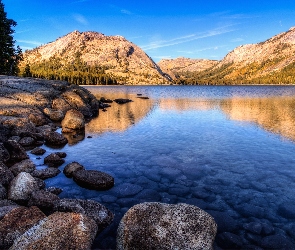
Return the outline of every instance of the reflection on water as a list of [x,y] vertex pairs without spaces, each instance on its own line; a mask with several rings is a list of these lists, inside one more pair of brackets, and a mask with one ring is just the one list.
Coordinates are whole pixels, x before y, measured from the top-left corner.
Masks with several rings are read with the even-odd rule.
[[[129,208],[138,203],[148,201],[171,203],[186,203],[196,205],[211,214],[218,223],[216,242],[221,249],[295,249],[295,162],[294,113],[295,87],[257,86],[242,87],[238,86],[140,86],[132,87],[118,86],[116,87],[87,87],[97,96],[111,99],[120,98],[128,98],[134,101],[123,105],[114,104],[105,112],[101,111],[99,117],[93,120],[87,125],[85,139],[72,146],[66,145],[63,149],[67,154],[66,162],[61,169],[69,162],[77,161],[87,169],[94,169],[110,173],[115,178],[115,187],[106,191],[98,191],[83,189],[62,174],[46,181],[46,185],[61,187],[64,191],[59,197],[64,198],[93,199],[103,204],[116,214],[114,222],[98,236],[94,244],[94,249],[116,249],[115,238],[119,221]],[[151,98],[144,100],[136,98],[138,93]],[[279,134],[292,140],[283,140],[273,133]],[[43,158],[53,150],[46,147],[47,151]]]
[[253,122],[257,124],[267,131],[278,134],[291,140],[295,141],[295,97],[272,97],[270,98],[234,98],[221,101],[220,105],[223,112],[231,119],[240,121],[244,121]]

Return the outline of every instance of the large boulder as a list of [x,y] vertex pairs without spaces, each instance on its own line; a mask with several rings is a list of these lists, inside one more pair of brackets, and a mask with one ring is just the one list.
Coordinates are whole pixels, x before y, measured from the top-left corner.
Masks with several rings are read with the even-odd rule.
[[81,130],[85,128],[85,122],[84,115],[80,112],[76,110],[72,109],[68,111],[67,112],[64,119],[63,119],[61,124],[62,126],[62,132],[66,133],[70,133],[75,131],[77,130]]
[[37,224],[29,229],[21,236],[15,240],[13,245],[9,250],[20,250],[37,249],[47,249],[63,250],[66,249],[90,249],[97,232],[97,226],[95,222],[90,218],[85,215],[77,213],[67,213],[57,212],[42,220]]
[[29,159],[27,159],[15,164],[11,167],[10,166],[10,171],[16,176],[21,172],[25,172],[30,173],[34,171],[36,167],[35,168],[35,164]]
[[68,164],[67,164],[64,169],[63,172],[64,173],[66,177],[71,178],[74,172],[78,171],[79,170],[83,170],[85,169],[84,166],[83,166],[77,162],[73,162]]
[[66,212],[73,212],[80,213],[84,214],[93,219],[96,223],[98,227],[98,233],[100,232],[112,222],[114,217],[113,213],[106,208],[106,207],[99,203],[93,200],[71,199],[61,199],[55,203],[54,209],[55,211]]
[[32,207],[28,208],[24,207],[17,207],[8,212],[0,222],[0,249],[6,249],[12,245],[15,239],[22,235],[26,231],[33,226],[39,221],[47,217],[36,207]]
[[114,185],[114,178],[110,175],[106,173],[100,171],[92,170],[79,170],[74,172],[73,173],[73,179],[76,183],[82,187],[90,189],[99,190],[107,190],[113,187]]
[[207,213],[199,208],[198,207],[186,204],[177,204],[175,205],[159,203],[143,203],[134,206],[126,212],[119,225],[117,235],[117,249],[121,250],[134,249],[213,249],[213,244],[217,230],[217,226],[213,218]]
[[13,140],[10,140],[4,143],[5,148],[8,150],[8,151],[10,155],[10,161],[14,162],[18,162],[29,158],[24,148],[17,142]]
[[8,199],[18,202],[24,202],[28,201],[32,193],[40,189],[40,185],[37,180],[28,173],[24,172],[21,172],[12,180],[9,186],[8,191]]
[[11,172],[7,166],[0,161],[0,184],[4,186],[6,186],[13,180],[14,176],[12,172]]
[[43,190],[39,190],[34,192],[33,192],[30,199],[28,203],[28,206],[36,206],[42,210],[43,211],[47,211],[51,210],[54,206],[55,202],[59,200],[60,198],[56,195],[50,192]]
[[51,108],[46,108],[42,111],[53,121],[62,121],[64,117],[64,115],[63,111],[59,110],[49,109]]
[[45,140],[47,144],[54,145],[63,145],[67,144],[68,141],[67,140],[63,135],[58,133],[59,132],[45,131],[43,135],[44,135]]

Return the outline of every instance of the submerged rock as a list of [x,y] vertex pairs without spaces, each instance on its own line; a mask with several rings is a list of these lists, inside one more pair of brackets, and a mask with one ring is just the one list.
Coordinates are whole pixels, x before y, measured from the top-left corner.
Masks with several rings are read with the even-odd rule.
[[67,140],[63,135],[56,132],[46,131],[44,134],[44,136],[46,143],[53,145],[63,145],[67,144],[68,141]]
[[114,178],[108,174],[106,173],[94,170],[80,170],[73,172],[73,179],[77,184],[81,186],[89,189],[102,190],[107,190],[113,187],[114,185]]
[[39,223],[32,227],[14,241],[14,243],[10,250],[14,250],[35,249],[37,245],[39,249],[53,249],[57,250],[72,249],[90,249],[97,232],[97,226],[95,222],[90,218],[85,215],[77,213],[67,213],[57,212],[44,219],[38,222]]
[[213,249],[213,244],[217,229],[217,225],[212,217],[204,211],[195,206],[184,204],[178,204],[174,205],[159,203],[142,203],[135,206],[128,210],[122,219],[119,225],[117,235],[117,249],[121,250],[134,249]]
[[85,170],[84,166],[80,165],[78,162],[74,162],[67,164],[64,169],[63,172],[64,173],[66,177],[71,178],[73,175],[73,173],[79,170]]

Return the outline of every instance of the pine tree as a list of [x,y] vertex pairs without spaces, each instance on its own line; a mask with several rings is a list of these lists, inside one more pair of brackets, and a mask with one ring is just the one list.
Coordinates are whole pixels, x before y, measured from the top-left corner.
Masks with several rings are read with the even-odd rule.
[[7,18],[7,14],[4,9],[4,5],[1,0],[0,1],[0,74],[11,75],[15,75],[18,73],[18,69],[17,65],[18,63],[21,59],[21,54],[22,56],[21,50],[19,47],[15,48],[15,42],[13,38],[13,32],[14,34],[13,26],[14,28],[17,24],[14,20],[10,19]]

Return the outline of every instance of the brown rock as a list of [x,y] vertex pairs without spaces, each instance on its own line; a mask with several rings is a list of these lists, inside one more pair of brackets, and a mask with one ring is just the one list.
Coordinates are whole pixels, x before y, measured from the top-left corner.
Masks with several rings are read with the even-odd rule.
[[72,162],[72,163],[67,164],[64,169],[63,172],[64,173],[66,177],[71,178],[74,172],[78,171],[79,170],[83,170],[85,169],[84,166],[83,166],[76,162]]
[[52,209],[54,206],[55,202],[59,200],[60,198],[56,195],[50,192],[43,190],[40,190],[33,192],[30,199],[28,203],[28,206],[36,206],[43,210],[44,209]]
[[9,250],[15,250],[34,249],[37,245],[39,249],[53,249],[58,250],[71,249],[82,250],[91,249],[91,246],[94,239],[97,231],[97,227],[94,221],[88,217],[84,215],[76,213],[65,213],[57,212],[42,220],[36,225],[28,230],[21,236],[15,240],[13,245]]
[[51,120],[56,121],[62,121],[64,117],[64,113],[60,110],[56,110],[48,108],[45,108],[43,111]]
[[138,249],[209,249],[207,250],[213,249],[213,244],[217,230],[217,226],[213,218],[208,214],[206,212],[195,206],[180,203],[175,205],[159,203],[143,203],[134,206],[126,212],[119,225],[117,235],[117,250]]
[[31,152],[32,154],[37,155],[42,155],[47,151],[45,149],[37,147],[38,148],[34,148]]
[[64,114],[69,110],[73,108],[62,98],[57,98],[53,100],[52,105],[52,109],[57,110],[61,110]]
[[73,132],[76,130],[80,130],[85,128],[85,122],[84,115],[80,112],[76,110],[72,109],[68,111],[67,112],[64,119],[61,124],[62,126],[62,132],[68,133]]
[[20,144],[15,141],[11,140],[10,142],[10,140],[4,143],[5,148],[8,150],[8,151],[10,155],[10,160],[14,162],[18,162],[29,158],[25,150]]
[[114,185],[114,178],[108,174],[99,171],[93,170],[79,170],[72,173],[73,177],[73,179],[77,184],[81,186],[89,189],[102,190],[107,190],[113,187]]
[[19,237],[25,232],[39,221],[46,217],[37,207],[25,208],[27,207],[20,207],[12,209],[9,213],[8,212],[0,222],[0,249],[4,249],[10,247],[13,243],[15,239]]
[[67,140],[63,135],[56,132],[48,132],[50,131],[46,132],[45,131],[44,135],[46,143],[54,145],[62,145],[67,144],[68,141]]

